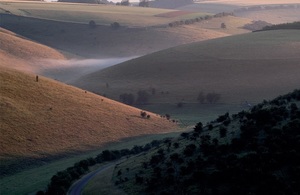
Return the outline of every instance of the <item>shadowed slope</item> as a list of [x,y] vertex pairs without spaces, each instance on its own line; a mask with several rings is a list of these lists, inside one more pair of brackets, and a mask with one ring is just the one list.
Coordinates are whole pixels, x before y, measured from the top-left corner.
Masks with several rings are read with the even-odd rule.
[[[200,91],[204,91],[205,93],[214,92],[221,94],[221,102],[228,103],[238,103],[243,100],[254,101],[266,98],[271,98],[298,87],[300,80],[299,74],[300,72],[299,66],[300,36],[299,31],[295,30],[278,31],[254,33],[249,34],[229,37],[180,46],[152,54],[120,64],[86,76],[79,80],[76,85],[90,90],[94,90],[105,94],[117,100],[120,94],[127,92],[135,93],[140,89],[149,89],[149,87],[155,88],[158,93],[152,97],[151,102],[162,102],[177,103],[178,101],[195,102]],[[111,87],[106,90],[105,83],[109,83]],[[169,95],[161,94],[161,92],[169,91]]]
[[[1,134],[0,138],[1,148],[0,152],[1,168],[1,174],[11,173],[15,171],[21,167],[27,167],[25,159],[31,159],[49,158],[59,155],[63,155],[69,152],[89,150],[98,148],[106,143],[119,140],[126,137],[166,132],[176,130],[176,125],[151,113],[149,119],[141,118],[139,109],[124,105],[92,93],[39,76],[38,83],[36,80],[36,75],[29,73],[43,67],[43,65],[33,64],[31,60],[37,58],[41,58],[64,59],[63,55],[52,49],[42,45],[23,39],[8,31],[1,29],[0,68],[0,116]],[[21,164],[17,162],[16,160],[23,160]]]
[[81,151],[95,148],[112,141],[116,141],[122,138],[144,134],[159,133],[174,130],[175,125],[152,114],[150,119],[145,119],[140,117],[140,110],[127,106],[82,90],[41,77],[37,83],[34,76],[21,73],[16,71],[5,69],[1,69],[0,77],[1,79],[1,86],[0,90],[1,98],[1,104],[0,108],[1,118],[1,159],[5,159],[9,157],[41,157],[74,151]]

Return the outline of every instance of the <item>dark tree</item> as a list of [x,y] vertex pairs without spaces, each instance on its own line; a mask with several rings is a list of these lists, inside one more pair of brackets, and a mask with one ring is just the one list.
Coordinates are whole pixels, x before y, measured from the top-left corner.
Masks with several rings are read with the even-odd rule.
[[117,22],[115,22],[111,24],[111,28],[115,30],[119,29],[120,28],[120,24]]
[[220,100],[221,96],[222,95],[212,92],[214,93],[208,93],[206,96],[206,98],[207,102],[212,103],[210,104],[216,103]]
[[202,104],[203,103],[204,103],[206,98],[203,92],[201,91],[198,95],[197,100],[200,101],[198,102]]
[[133,105],[135,100],[135,98],[133,94],[129,93],[123,93],[125,94],[121,94],[119,97],[121,101],[122,102],[129,105]]
[[200,121],[199,124],[198,122],[194,128],[194,131],[200,133],[201,133],[203,129],[203,125]]
[[221,23],[221,27],[222,29],[226,29],[226,24],[225,23]]
[[222,138],[226,137],[227,133],[227,129],[226,128],[221,126],[219,130],[220,136]]
[[149,94],[146,90],[139,90],[137,94],[138,94],[138,96],[136,102],[138,104],[146,104],[149,100],[150,95]]
[[94,20],[90,20],[89,23],[89,27],[92,29],[96,28],[96,24]]
[[140,0],[139,6],[142,7],[149,7],[149,0]]
[[121,3],[121,5],[125,6],[129,6],[130,2],[129,4],[129,0],[122,0]]

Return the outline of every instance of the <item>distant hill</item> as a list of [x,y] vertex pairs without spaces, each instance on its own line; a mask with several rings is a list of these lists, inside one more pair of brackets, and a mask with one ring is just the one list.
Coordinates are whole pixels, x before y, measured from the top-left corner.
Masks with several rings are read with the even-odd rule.
[[147,112],[150,118],[146,118],[141,117],[141,110],[127,106],[89,92],[40,76],[36,79],[36,75],[31,73],[38,64],[31,64],[31,60],[35,57],[50,57],[58,59],[64,58],[63,55],[50,48],[24,39],[8,31],[1,29],[0,72],[0,97],[1,101],[0,108],[1,134],[0,138],[1,146],[0,156],[1,164],[1,175],[10,174],[27,167],[49,161],[66,155],[73,152],[81,152],[98,148],[109,142],[116,141],[126,137],[174,131],[177,127],[175,124],[152,113]]
[[27,39],[19,35],[0,27],[0,43],[1,41],[0,50],[0,58],[1,60],[0,67],[2,66],[8,68],[18,69],[24,71],[31,72],[39,70],[44,68],[44,64],[38,64],[35,60],[44,59],[52,59],[61,60],[66,59],[63,54],[54,49]]
[[183,6],[188,5],[193,3],[193,0],[153,0],[155,1],[150,1],[149,4],[150,7],[161,8],[169,9],[173,9]]
[[112,177],[115,186],[129,194],[202,194],[206,195],[217,194],[223,195],[236,194],[298,194],[300,173],[299,165],[300,153],[299,131],[300,125],[300,89],[293,92],[279,97],[273,100],[264,102],[255,106],[250,110],[231,115],[227,113],[219,116],[216,120],[205,126],[200,122],[194,127],[194,131],[183,133],[178,137],[168,140],[143,155],[130,158],[116,166]]
[[[251,21],[240,18],[223,17],[221,22],[220,18],[212,19],[210,22],[204,21],[188,25],[181,25],[175,28],[170,28],[169,24],[173,22],[178,22],[203,17],[207,14],[200,12],[191,12],[166,9],[147,8],[124,6],[98,5],[63,3],[29,2],[15,2],[13,3],[0,4],[1,26],[30,39],[62,51],[86,58],[126,57],[144,55],[160,50],[183,44],[215,38],[227,36],[233,34],[250,32],[240,28]],[[228,23],[227,28],[222,30],[220,26],[222,22]],[[116,21],[120,26],[116,29],[110,26]],[[95,29],[88,25],[90,21],[95,21]],[[209,28],[202,28],[202,24],[208,27],[210,23],[214,24]]]
[[[242,101],[247,101],[253,103],[263,99],[275,97],[280,94],[285,93],[299,86],[300,80],[299,76],[300,71],[299,67],[300,35],[298,30],[278,30],[240,35],[205,41],[176,47],[131,60],[123,63],[83,77],[74,84],[77,86],[100,93],[119,101],[119,96],[124,93],[131,93],[136,96],[138,90],[146,90],[149,94],[154,88],[156,93],[151,96],[148,103],[171,103],[175,104],[179,102],[190,103],[196,103],[199,92],[209,93],[213,92],[222,95],[219,103],[232,104],[238,104]],[[111,86],[106,88],[106,82]]]

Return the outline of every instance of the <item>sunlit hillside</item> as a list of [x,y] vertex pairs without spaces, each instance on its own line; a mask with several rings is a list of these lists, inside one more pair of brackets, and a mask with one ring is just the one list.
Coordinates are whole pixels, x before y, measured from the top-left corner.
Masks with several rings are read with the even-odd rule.
[[35,70],[37,64],[32,64],[30,59],[44,57],[46,58],[63,59],[63,55],[50,48],[25,40],[10,32],[2,29],[1,31],[0,70],[0,97],[1,101],[0,108],[1,134],[0,138],[1,148],[0,154],[1,164],[1,174],[5,174],[10,173],[27,166],[39,159],[49,159],[65,155],[70,152],[76,152],[98,148],[109,142],[116,141],[126,137],[136,136],[146,134],[161,133],[175,130],[177,125],[152,113],[148,113],[151,118],[144,118],[140,116],[141,110],[121,104],[100,96],[94,94],[38,75],[38,78],[30,72]]
[[24,71],[30,72],[34,72],[45,67],[45,64],[40,64],[36,63],[36,60],[41,59],[53,59],[60,60],[65,59],[64,55],[57,51],[53,49],[35,42],[31,41],[12,32],[2,28],[0,28],[0,57],[1,61],[0,66],[17,69]]
[[[79,56],[87,58],[120,57],[137,56],[146,54],[183,44],[231,35],[250,32],[242,28],[246,24],[251,23],[251,20],[242,18],[232,17],[213,18],[208,21],[205,20],[201,21],[207,14],[204,12],[195,12],[172,10],[135,7],[95,5],[83,4],[52,3],[38,2],[10,2],[0,3],[1,25],[6,28],[25,37],[51,47]],[[176,22],[182,24],[175,27],[170,27],[169,24]],[[226,23],[227,27],[225,30],[221,28],[221,23]],[[115,22],[121,26],[115,28],[111,27]],[[95,26],[88,25],[90,21],[95,21]],[[189,20],[193,20],[193,24],[190,24]],[[189,24],[185,24],[186,20]]]

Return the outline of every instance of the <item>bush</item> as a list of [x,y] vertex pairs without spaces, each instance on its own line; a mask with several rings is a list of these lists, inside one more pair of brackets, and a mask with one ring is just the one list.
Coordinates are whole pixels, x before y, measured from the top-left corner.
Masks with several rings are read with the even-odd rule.
[[149,100],[150,94],[145,90],[140,90],[137,92],[138,96],[136,102],[138,104],[146,104]]
[[124,93],[119,96],[119,97],[122,103],[124,103],[128,105],[133,105],[135,100],[135,98],[133,94],[129,93]]
[[206,98],[207,102],[212,103],[210,104],[216,103],[221,99],[221,95],[213,92],[214,93],[208,93],[206,96]]
[[89,27],[92,29],[96,28],[96,24],[94,20],[90,20],[89,23]]
[[111,28],[115,30],[119,29],[120,28],[120,24],[117,22],[115,22],[111,24]]

